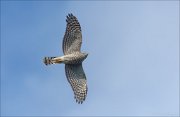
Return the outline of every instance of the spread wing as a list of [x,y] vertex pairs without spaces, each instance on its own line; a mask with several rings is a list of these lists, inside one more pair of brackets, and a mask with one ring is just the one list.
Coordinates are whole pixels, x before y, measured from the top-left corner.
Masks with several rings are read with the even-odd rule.
[[84,101],[87,95],[87,90],[88,90],[86,81],[86,77],[83,69],[82,64],[70,65],[66,64],[65,66],[65,70],[67,79],[70,84],[72,88],[74,93],[74,97],[76,100],[76,102],[81,103]]
[[70,54],[77,51],[80,51],[82,41],[82,37],[81,28],[79,23],[76,17],[74,16],[72,15],[74,14],[68,14],[66,21],[67,23],[66,27],[66,31],[63,39],[63,46],[62,44],[63,50],[63,52],[66,56],[66,54]]

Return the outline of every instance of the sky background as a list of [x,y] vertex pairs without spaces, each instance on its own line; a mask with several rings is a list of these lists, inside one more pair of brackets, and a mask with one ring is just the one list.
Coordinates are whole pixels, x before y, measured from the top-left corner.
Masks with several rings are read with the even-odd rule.
[[[179,1],[111,1],[89,1],[85,2],[79,1],[74,2],[72,1],[25,1],[1,1],[1,116],[43,116],[90,115],[103,115],[134,116],[179,116],[179,23]],[[83,63],[84,70],[86,74],[88,83],[88,93],[86,101],[81,105],[75,103],[73,93],[71,88],[67,81],[63,64],[57,65],[45,66],[42,61],[45,56],[59,56],[63,55],[62,50],[62,41],[66,26],[65,18],[68,13],[73,13],[78,19],[81,25],[83,37],[82,51],[90,53]]]

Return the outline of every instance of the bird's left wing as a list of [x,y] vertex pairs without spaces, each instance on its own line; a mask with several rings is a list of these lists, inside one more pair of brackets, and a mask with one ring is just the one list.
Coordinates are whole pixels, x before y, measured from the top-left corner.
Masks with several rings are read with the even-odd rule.
[[76,102],[81,103],[84,101],[87,95],[87,90],[88,90],[86,81],[86,77],[83,69],[82,64],[70,65],[66,64],[65,66],[65,70],[68,82],[69,82],[72,88],[74,93],[74,97],[76,100]]
[[80,51],[82,41],[82,37],[81,28],[80,24],[77,19],[73,14],[68,14],[66,21],[67,23],[66,27],[66,31],[63,39],[63,46],[62,44],[63,50],[63,52],[66,56],[66,54],[70,54],[77,51]]

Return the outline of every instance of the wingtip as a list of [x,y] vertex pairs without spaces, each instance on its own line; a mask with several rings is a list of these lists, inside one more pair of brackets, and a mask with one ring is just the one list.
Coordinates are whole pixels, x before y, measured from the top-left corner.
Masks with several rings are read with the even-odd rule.
[[66,17],[66,22],[68,22],[68,19],[69,21],[72,17],[76,17],[71,13],[68,13],[68,15]]
[[76,103],[81,104],[83,103],[83,101],[77,100],[76,99]]
[[67,13],[69,14],[66,16],[71,17],[74,15],[72,13]]
[[67,18],[76,17],[72,14],[74,13],[68,13]]
[[69,13],[69,16],[73,16],[73,14],[71,13]]

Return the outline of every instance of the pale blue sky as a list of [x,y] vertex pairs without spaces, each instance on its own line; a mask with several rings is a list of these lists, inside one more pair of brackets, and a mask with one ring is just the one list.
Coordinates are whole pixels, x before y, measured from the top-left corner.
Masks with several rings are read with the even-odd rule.
[[[179,1],[111,1],[86,2],[78,1],[75,2],[71,1],[65,2],[55,1],[52,2],[48,1],[19,1],[11,2],[1,1],[1,115],[6,116],[42,116],[83,115],[95,115],[144,116],[175,116],[179,115]],[[73,93],[66,79],[64,69],[64,65],[57,65],[45,66],[42,62],[43,56],[58,56],[62,55],[62,41],[64,34],[66,25],[65,18],[68,13],[73,13],[78,19],[82,27],[83,39],[82,51],[89,52],[88,58],[84,61],[83,66],[87,77],[89,90],[86,101],[81,105],[77,104],[73,98]]]

